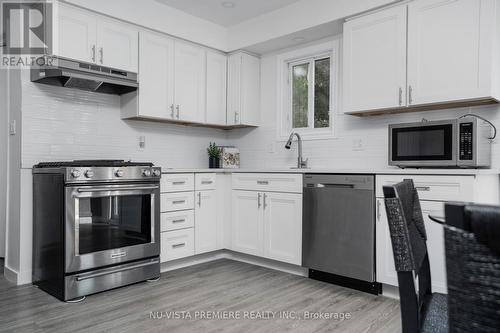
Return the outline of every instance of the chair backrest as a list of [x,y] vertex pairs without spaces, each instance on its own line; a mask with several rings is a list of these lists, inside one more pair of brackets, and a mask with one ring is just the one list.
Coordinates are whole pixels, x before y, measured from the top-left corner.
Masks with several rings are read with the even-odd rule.
[[[384,186],[383,188],[395,265],[398,278],[403,328],[403,332],[419,332],[421,325],[424,301],[427,295],[432,294],[430,269],[426,242],[427,238],[419,200],[417,192],[411,179],[405,179],[404,181],[393,186]],[[418,288],[415,286],[418,279]]]
[[496,206],[457,204],[446,204],[445,209],[446,218],[445,235],[446,261],[448,288],[448,307],[450,332],[500,332],[500,207]]

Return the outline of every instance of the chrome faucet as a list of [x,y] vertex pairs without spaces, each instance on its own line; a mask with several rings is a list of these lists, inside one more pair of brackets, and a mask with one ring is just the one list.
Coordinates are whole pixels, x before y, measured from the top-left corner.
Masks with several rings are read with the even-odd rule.
[[297,168],[301,169],[303,168],[307,168],[308,159],[304,160],[302,154],[302,141],[301,137],[298,133],[294,132],[292,132],[285,146],[286,149],[290,149],[292,144],[293,138],[295,136],[297,137],[298,147],[298,155]]

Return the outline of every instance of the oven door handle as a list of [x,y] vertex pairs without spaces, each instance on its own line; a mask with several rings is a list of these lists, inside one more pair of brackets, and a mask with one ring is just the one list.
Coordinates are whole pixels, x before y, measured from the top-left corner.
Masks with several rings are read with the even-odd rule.
[[154,261],[123,267],[95,273],[90,273],[79,275],[76,276],[76,281],[81,281],[89,279],[107,275],[117,273],[124,271],[130,270],[143,267],[159,264],[159,260],[154,260]]
[[76,190],[80,193],[102,192],[126,191],[135,190],[154,190],[159,188],[159,186],[157,185],[152,185],[150,186],[141,186],[119,187],[101,187],[83,188],[79,188]]

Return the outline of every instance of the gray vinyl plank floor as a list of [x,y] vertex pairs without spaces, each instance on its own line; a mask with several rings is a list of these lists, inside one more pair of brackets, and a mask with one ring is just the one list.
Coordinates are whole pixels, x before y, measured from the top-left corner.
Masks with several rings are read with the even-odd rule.
[[163,273],[159,281],[149,283],[145,282],[90,296],[82,303],[68,304],[60,301],[31,285],[15,286],[0,277],[0,332],[228,332],[401,332],[399,303],[395,300],[368,294],[270,269],[230,260],[218,260],[211,262]]

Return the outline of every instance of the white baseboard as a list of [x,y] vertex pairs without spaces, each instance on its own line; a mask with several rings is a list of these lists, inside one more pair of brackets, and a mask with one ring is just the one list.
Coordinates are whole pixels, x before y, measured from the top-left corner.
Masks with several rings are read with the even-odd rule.
[[4,265],[4,276],[8,281],[13,283],[18,284],[18,272],[12,269],[6,265]]
[[4,265],[4,275],[7,280],[18,285],[30,284],[32,281],[32,272],[31,270],[27,271],[19,272],[11,268],[7,265]]

